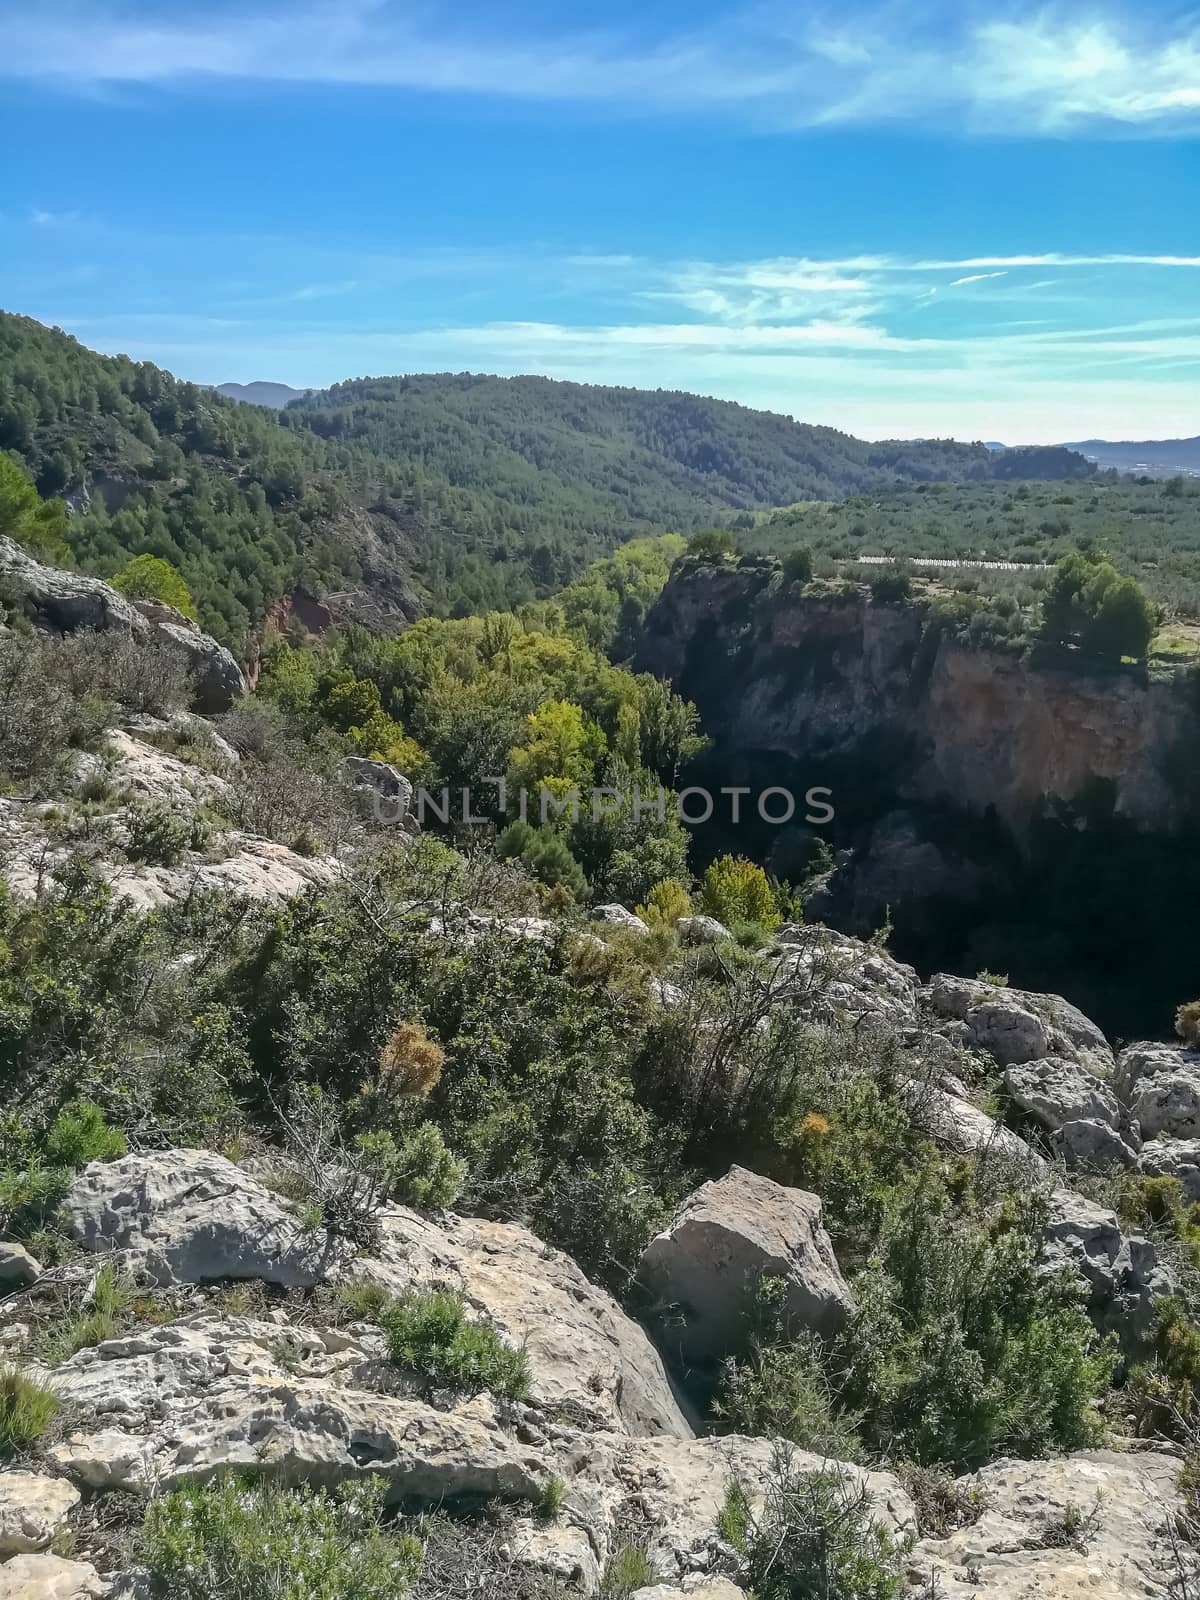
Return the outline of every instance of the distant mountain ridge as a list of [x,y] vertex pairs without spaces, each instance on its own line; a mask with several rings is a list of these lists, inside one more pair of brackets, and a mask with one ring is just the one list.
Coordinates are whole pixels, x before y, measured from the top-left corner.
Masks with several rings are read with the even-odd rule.
[[274,409],[282,409],[294,400],[301,399],[311,393],[311,389],[300,389],[272,381],[255,381],[247,384],[228,382],[215,386],[217,392],[229,398]]
[[[308,395],[279,384],[204,386],[182,381],[149,363],[99,355],[58,329],[0,312],[0,447],[19,456],[42,494],[62,496],[70,507],[69,543],[80,566],[107,577],[131,554],[149,551],[170,560],[187,581],[208,631],[247,648],[276,603],[297,593],[336,595],[340,610],[395,626],[425,610],[458,614],[511,608],[552,595],[630,537],[724,526],[748,531],[761,513],[778,507],[939,483],[1086,479],[1096,471],[1081,455],[1055,447],[998,452],[950,440],[868,442],[827,427],[683,392],[597,386],[539,378],[444,373],[354,380]],[[286,406],[240,402],[264,393]]]
[[1191,437],[1165,440],[1117,441],[1094,439],[1067,444],[1065,448],[1081,453],[1101,467],[1113,467],[1123,471],[1146,470],[1153,474],[1200,473],[1200,435]]

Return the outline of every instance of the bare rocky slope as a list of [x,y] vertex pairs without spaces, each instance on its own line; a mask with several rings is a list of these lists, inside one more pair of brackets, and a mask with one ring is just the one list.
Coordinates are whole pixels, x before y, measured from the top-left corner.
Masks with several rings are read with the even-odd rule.
[[[838,1505],[872,1522],[896,1577],[886,1595],[957,1600],[1178,1600],[1196,1591],[1197,1567],[1175,1444],[1125,1437],[1118,1417],[1095,1416],[1094,1446],[1039,1460],[1001,1456],[940,1489],[954,1515],[933,1519],[919,1477],[798,1448],[769,1432],[722,1431],[699,1413],[695,1375],[751,1348],[753,1296],[764,1280],[777,1283],[793,1334],[834,1337],[861,1309],[862,1294],[830,1232],[825,1198],[733,1161],[686,1197],[634,1259],[635,1289],[623,1304],[523,1219],[362,1196],[345,1147],[302,1158],[287,1140],[186,1149],[137,1119],[128,1149],[73,1171],[42,1241],[0,1241],[0,1343],[6,1384],[17,1374],[48,1388],[59,1408],[51,1424],[0,1468],[0,1600],[156,1600],[161,1593],[139,1563],[136,1533],[148,1501],[234,1473],[293,1488],[328,1490],[370,1478],[406,1517],[450,1511],[481,1551],[471,1586],[451,1592],[422,1570],[415,1600],[467,1593],[490,1600],[600,1595],[606,1600],[740,1600],[753,1581],[729,1514],[763,1516],[789,1473],[834,1484]],[[752,958],[764,1001],[750,1032],[768,1036],[778,1018],[860,1040],[872,1075],[901,1064],[900,1116],[949,1171],[970,1163],[1037,1205],[1038,1273],[1070,1283],[1084,1329],[1110,1335],[1114,1362],[1142,1350],[1160,1304],[1190,1304],[1184,1264],[1163,1238],[1123,1222],[1106,1200],[1123,1173],[1169,1176],[1200,1198],[1200,1052],[1151,1040],[1115,1049],[1100,1027],[1063,996],[939,972],[926,981],[878,944],[794,922],[764,931]],[[61,782],[85,786],[103,770],[107,799],[89,801],[90,866],[120,901],[148,910],[218,890],[241,906],[313,914],[367,846],[361,831],[321,858],[230,828],[167,868],[130,859],[131,817],[152,801],[183,817],[232,805],[247,777],[240,757],[196,711],[167,718],[127,711],[99,751],[75,752]],[[451,903],[444,892],[403,908],[423,961],[456,960],[487,942],[501,971],[532,947],[581,965],[650,932],[626,906],[533,916]],[[31,621],[45,631],[87,627],[221,668],[228,697],[242,691],[211,642],[157,612],[131,609],[104,585],[42,568],[0,547]],[[523,1372],[507,1390],[486,1371],[450,1374],[393,1345],[385,1307],[414,1294],[449,1302]],[[23,907],[44,902],[79,854],[48,801],[13,795],[0,802],[0,876]],[[403,814],[408,783],[380,762],[348,760],[344,781],[362,799],[385,787]],[[644,1003],[664,1026],[690,1005],[679,964],[653,980]],[[696,916],[678,934],[723,972],[729,929]],[[105,1327],[101,1306],[118,1298],[120,1320]],[[416,848],[409,832],[390,835],[401,855]],[[186,969],[195,952],[176,948],[170,965]],[[376,923],[371,936],[386,947],[396,931]]]

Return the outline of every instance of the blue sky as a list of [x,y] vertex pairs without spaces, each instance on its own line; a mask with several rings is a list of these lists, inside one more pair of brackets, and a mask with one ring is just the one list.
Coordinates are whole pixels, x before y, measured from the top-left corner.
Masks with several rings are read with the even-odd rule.
[[799,4],[663,0],[483,5],[479,0],[255,0],[0,3],[0,138],[10,153],[0,211],[0,305],[64,326],[93,347],[153,360],[197,381],[269,379],[319,386],[353,374],[469,368],[698,390],[873,436],[932,434],[1023,440],[1200,433],[1200,10],[1160,4]]

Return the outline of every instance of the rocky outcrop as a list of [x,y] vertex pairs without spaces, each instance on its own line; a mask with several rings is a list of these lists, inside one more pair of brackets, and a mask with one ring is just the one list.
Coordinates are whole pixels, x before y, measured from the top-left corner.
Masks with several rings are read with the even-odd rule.
[[609,903],[593,907],[590,914],[592,920],[629,931],[644,934],[650,930],[642,918],[618,903]]
[[64,1525],[69,1515],[80,1503],[80,1492],[65,1480],[24,1471],[0,1472],[0,1560],[7,1560],[13,1556],[46,1550]]
[[892,959],[885,951],[819,925],[786,924],[775,930],[773,960],[781,998],[803,1013],[822,1020],[846,1019],[859,1024],[876,1022],[902,1028],[913,1027],[917,1020],[918,983],[914,969]]
[[85,1249],[96,1253],[125,1252],[140,1272],[159,1285],[249,1278],[287,1287],[309,1287],[323,1280],[336,1267],[338,1256],[317,1241],[325,1236],[303,1228],[293,1213],[262,1184],[223,1157],[203,1151],[175,1150],[92,1163],[78,1176],[63,1206],[65,1229]]
[[1189,1205],[1200,1201],[1200,1139],[1183,1139],[1159,1138],[1145,1144],[1138,1158],[1138,1169],[1149,1176],[1170,1178],[1180,1184],[1184,1201]]
[[343,759],[342,768],[366,810],[376,821],[389,826],[412,826],[411,810],[413,786],[410,780],[390,762],[353,756]]
[[[115,896],[137,909],[147,910],[189,900],[198,893],[216,891],[251,899],[282,901],[337,880],[342,869],[336,858],[304,856],[275,841],[233,830],[220,835],[221,853],[215,860],[196,852],[187,854],[177,865],[167,866],[121,860],[118,851],[97,854],[92,860],[93,869],[111,888]],[[70,842],[51,830],[40,808],[0,798],[0,874],[14,894],[33,899],[45,883],[54,879],[72,857]],[[194,806],[202,799],[203,789],[187,801],[177,800],[171,804]],[[120,824],[123,813],[117,812],[114,819]]]
[[[335,1337],[308,1326],[221,1316],[218,1312],[146,1329],[77,1354],[54,1374],[55,1387],[82,1424],[48,1449],[54,1466],[83,1489],[144,1494],[239,1467],[286,1482],[330,1485],[365,1474],[381,1477],[395,1500],[437,1505],[469,1496],[536,1502],[552,1476],[564,1485],[563,1510],[553,1524],[519,1523],[511,1542],[519,1560],[565,1574],[590,1593],[632,1512],[644,1533],[653,1574],[668,1585],[713,1572],[721,1551],[716,1527],[728,1485],[735,1476],[759,1509],[776,1470],[776,1446],[769,1440],[738,1437],[687,1439],[586,1430],[532,1405],[497,1406],[489,1397],[432,1402],[380,1387],[388,1367],[379,1360],[377,1336],[342,1329]],[[795,1452],[797,1470],[831,1468],[867,1490],[878,1525],[893,1536],[913,1531],[915,1512],[896,1477]]]
[[[573,1483],[579,1490],[589,1484],[606,1510],[610,1527],[631,1507],[648,1536],[649,1556],[657,1577],[669,1583],[685,1581],[690,1574],[713,1572],[727,1557],[716,1532],[729,1483],[736,1479],[746,1492],[753,1515],[760,1515],[770,1486],[778,1481],[779,1447],[776,1441],[736,1435],[683,1442],[665,1439],[627,1441],[612,1453],[603,1440],[580,1461]],[[900,1538],[915,1531],[915,1514],[911,1499],[894,1473],[868,1470],[797,1449],[789,1452],[791,1469],[797,1472],[828,1470],[836,1472],[851,1491],[861,1488],[868,1494],[872,1519],[889,1537]]]
[[195,709],[203,714],[216,715],[226,711],[248,692],[248,685],[241,668],[229,650],[172,607],[156,601],[134,600],[134,605],[139,614],[151,624],[155,638],[169,646],[185,663],[192,680]]
[[0,1293],[8,1292],[17,1287],[32,1284],[40,1277],[42,1269],[37,1260],[19,1243],[4,1240],[0,1245]]
[[117,591],[97,578],[46,566],[12,540],[0,534],[0,585],[5,596],[21,603],[41,630],[61,635],[83,629],[106,631],[112,629],[135,635],[148,634],[148,627],[132,603]]
[[715,944],[729,940],[733,937],[729,929],[717,919],[703,914],[694,914],[680,919],[676,925],[676,930],[682,944],[688,946]]
[[[174,1320],[142,1320],[41,1375],[62,1401],[62,1425],[40,1445],[44,1472],[0,1472],[0,1595],[94,1600],[127,1587],[48,1553],[60,1530],[79,1524],[81,1495],[150,1495],[237,1469],[285,1483],[331,1487],[365,1475],[382,1479],[391,1502],[411,1507],[495,1501],[508,1503],[503,1560],[554,1575],[585,1597],[599,1591],[605,1566],[635,1530],[655,1599],[739,1600],[737,1558],[717,1531],[729,1484],[736,1480],[757,1515],[778,1481],[780,1443],[763,1437],[692,1437],[645,1334],[569,1261],[517,1225],[387,1208],[373,1255],[315,1251],[286,1204],[242,1169],[202,1151],[136,1155],[86,1169],[67,1200],[66,1222],[84,1248],[110,1254],[144,1282],[168,1285]],[[1163,1528],[1178,1501],[1172,1457],[1099,1451],[1055,1461],[995,1463],[957,1485],[974,1492],[979,1519],[944,1538],[917,1540],[915,1506],[896,1476],[792,1450],[790,1470],[836,1472],[849,1493],[865,1492],[871,1517],[901,1553],[915,1586],[936,1579],[938,1594],[1038,1600],[1153,1600],[1165,1592]],[[447,1287],[530,1359],[531,1395],[521,1402],[445,1389],[387,1361],[383,1332],[335,1310],[323,1283],[361,1275],[398,1292],[417,1283]],[[738,1171],[698,1192],[683,1214],[708,1215],[708,1254],[692,1257],[731,1303],[744,1276],[778,1268],[811,1326],[813,1298],[845,1315],[847,1298],[831,1254],[823,1248],[816,1200]],[[1049,1229],[1058,1262],[1084,1271],[1098,1311],[1153,1281],[1152,1264],[1101,1210],[1066,1194]],[[254,1315],[233,1314],[216,1291],[180,1286],[249,1275],[297,1292]],[[559,1510],[550,1518],[530,1514],[553,1483]],[[735,1346],[726,1331],[711,1342],[722,1351]]]
[[14,603],[20,605],[39,630],[60,635],[86,628],[99,631],[116,630],[137,639],[160,644],[181,660],[193,679],[197,710],[208,713],[223,712],[248,691],[244,674],[228,650],[171,607],[158,602],[130,601],[102,580],[44,565],[10,539],[0,535],[0,591]]
[[837,1331],[854,1305],[824,1227],[820,1199],[734,1166],[723,1180],[707,1183],[686,1200],[667,1228],[648,1244],[639,1266],[639,1281],[661,1306],[671,1308],[669,1339],[674,1352],[686,1364],[709,1365],[746,1348],[754,1290],[766,1278],[776,1278],[783,1284],[783,1311],[793,1334],[806,1329],[827,1335]]
[[991,984],[986,981],[936,973],[920,997],[931,1014],[963,1025],[965,1041],[993,1056],[1003,1067],[1056,1056],[1081,1066],[1099,1077],[1111,1076],[1114,1066],[1113,1052],[1099,1027],[1062,996]]
[[110,1593],[110,1583],[100,1576],[91,1564],[44,1553],[17,1556],[0,1567],[0,1600],[101,1600]]
[[228,1279],[255,1279],[292,1288],[355,1276],[367,1278],[397,1294],[416,1284],[454,1289],[512,1345],[527,1350],[535,1402],[589,1425],[633,1433],[690,1435],[690,1430],[657,1354],[644,1331],[568,1259],[519,1226],[447,1215],[435,1222],[399,1206],[381,1213],[378,1253],[364,1256],[329,1247],[323,1232],[304,1228],[290,1209],[257,1180],[222,1157],[199,1151],[173,1151],[93,1164],[79,1177],[65,1205],[70,1234],[91,1251],[122,1250],[136,1267],[158,1283],[199,1283]]
[[694,1581],[686,1581],[683,1586],[657,1584],[649,1588],[644,1588],[636,1591],[633,1600],[745,1600],[744,1592],[724,1578],[712,1578],[697,1574]]
[[912,1082],[906,1091],[913,1122],[942,1148],[957,1154],[976,1154],[1015,1165],[1033,1181],[1040,1181],[1046,1172],[1046,1162],[1026,1141],[965,1098],[927,1082]]
[[1007,1068],[1003,1083],[1013,1103],[1053,1137],[1053,1148],[1070,1167],[1134,1166],[1140,1135],[1124,1114],[1112,1090],[1078,1063],[1060,1057],[1050,1057]]
[[1004,1086],[1014,1103],[1050,1132],[1056,1131],[1066,1124],[1082,1120],[1098,1121],[1116,1129],[1120,1122],[1120,1110],[1115,1094],[1098,1079],[1074,1062],[1052,1056],[1009,1067],[1004,1076]]
[[1173,1559],[1168,1523],[1180,1503],[1176,1485],[1180,1462],[1171,1456],[1149,1452],[1127,1455],[1101,1450],[1054,1460],[997,1462],[957,1482],[960,1489],[976,1493],[983,1508],[979,1520],[940,1539],[924,1539],[911,1551],[907,1564],[912,1582],[949,1600],[1162,1600],[1171,1592]]
[[1174,1293],[1177,1286],[1169,1269],[1159,1260],[1154,1244],[1139,1233],[1122,1231],[1115,1213],[1068,1190],[1056,1190],[1050,1197],[1044,1233],[1046,1263],[1049,1270],[1068,1270],[1086,1286],[1088,1313],[1102,1331],[1115,1331],[1128,1351],[1135,1348],[1152,1323],[1155,1298]]
[[1181,1045],[1154,1041],[1140,1041],[1124,1046],[1117,1059],[1114,1075],[1114,1090],[1127,1102],[1133,1098],[1142,1083],[1155,1077],[1195,1073],[1200,1077],[1200,1052]]

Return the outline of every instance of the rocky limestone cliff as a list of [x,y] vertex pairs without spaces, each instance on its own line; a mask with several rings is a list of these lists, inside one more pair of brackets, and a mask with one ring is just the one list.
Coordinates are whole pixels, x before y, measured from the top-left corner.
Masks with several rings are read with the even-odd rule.
[[[817,837],[835,853],[833,867],[809,904],[808,914],[860,936],[890,920],[898,952],[920,968],[999,971],[1030,988],[1065,992],[1118,1035],[1155,1032],[1195,987],[1185,906],[1200,892],[1200,794],[1193,779],[1200,740],[1200,683],[1194,673],[1165,677],[1143,669],[1087,661],[1070,650],[1032,643],[1023,651],[980,648],[960,640],[929,598],[878,604],[864,587],[783,586],[778,571],[766,564],[703,564],[681,562],[648,617],[637,665],[667,679],[696,704],[713,746],[683,780],[715,791],[726,785],[785,786],[797,797],[796,822],[785,828],[760,824],[749,801],[737,828],[719,810],[697,857],[732,849],[796,883],[815,865]],[[817,786],[830,790],[833,820],[817,827],[801,825],[804,795]]]
[[1189,679],[1154,682],[1138,671],[1093,670],[1059,653],[1027,657],[970,647],[942,636],[925,602],[877,604],[864,587],[850,594],[808,595],[793,589],[768,593],[769,571],[760,567],[685,564],[677,569],[648,619],[638,665],[670,680],[697,704],[708,733],[741,749],[774,754],[807,764],[815,779],[829,760],[860,755],[870,762],[885,748],[899,801],[937,804],[980,815],[990,811],[1018,834],[1046,801],[1077,802],[1100,782],[1112,786],[1114,811],[1144,828],[1172,830],[1186,823],[1195,799],[1184,779],[1187,757],[1200,733],[1200,699]]

